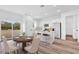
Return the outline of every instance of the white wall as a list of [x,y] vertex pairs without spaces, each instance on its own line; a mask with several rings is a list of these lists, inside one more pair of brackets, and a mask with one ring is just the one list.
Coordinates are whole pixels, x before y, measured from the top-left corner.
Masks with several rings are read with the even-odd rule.
[[[77,35],[76,34],[78,34],[78,36],[79,36],[79,31],[77,32],[76,30],[77,30],[77,28],[78,28],[78,30],[79,30],[79,23],[78,24],[76,22],[79,22],[78,18],[79,19],[79,13],[78,12],[79,12],[79,10],[71,11],[70,12],[61,13],[61,18],[54,19],[54,18],[48,18],[41,21],[39,25],[40,25],[40,27],[42,27],[43,28],[43,26],[45,23],[51,24],[56,22],[61,22],[62,25],[61,26],[63,28],[61,29],[61,39],[64,39],[65,40],[66,39],[66,33],[71,34],[72,33],[73,35],[74,39]],[[73,18],[71,17],[68,18],[68,19],[74,19],[73,22],[71,20],[68,20],[69,23],[66,23],[66,18],[67,16],[71,16],[74,15]],[[68,26],[68,29],[66,29],[66,26]],[[73,27],[70,27],[70,25],[72,26],[73,23]],[[78,17],[76,17],[76,14]],[[75,22],[74,24],[73,22]],[[71,30],[73,31],[71,32]],[[70,28],[73,28],[73,29]],[[37,24],[38,25],[38,23]],[[78,38],[79,39],[79,37]],[[76,19],[77,19],[77,20]],[[67,24],[67,25],[66,25]],[[77,27],[78,26],[78,27]],[[73,33],[72,32],[73,32]]]
[[77,18],[78,20],[78,43],[79,41],[79,13]]
[[[23,23],[23,27],[22,25],[23,29],[23,32],[25,32],[25,35],[29,36],[33,36],[34,32],[34,23],[35,23],[32,17],[27,15],[25,15],[23,21],[24,19]],[[24,26],[25,26],[25,27],[24,28]]]
[[73,35],[73,16],[66,16],[66,35]]
[[0,42],[1,40],[1,21],[0,23]]
[[[66,37],[66,33],[71,34],[71,31],[70,30],[71,30],[71,28],[72,28],[73,33],[72,33],[74,39],[76,39],[77,37],[78,41],[79,41],[79,36],[78,35],[79,35],[79,31],[78,31],[79,30],[79,22],[78,22],[78,19],[79,19],[79,10],[74,10],[74,11],[65,12],[61,14],[61,19],[64,20],[64,23],[63,24],[65,25],[63,27],[64,28],[64,33],[63,34],[65,35],[61,37]],[[73,19],[73,21],[70,21],[70,20],[67,21],[69,22],[69,25],[66,25],[66,18],[67,16],[73,16],[73,18],[70,18],[70,19]],[[72,27],[70,27],[71,24],[73,26],[73,28]],[[68,29],[65,28],[68,26]],[[67,32],[65,33],[65,32]],[[78,23],[77,22],[78,22]],[[70,30],[69,29],[70,29]]]
[[62,40],[66,40],[66,28],[65,19],[65,15],[63,14],[61,14],[61,19],[60,17],[61,23],[61,28],[62,26],[61,31],[61,38]]
[[78,15],[74,15],[73,18],[73,37],[74,39],[78,39]]
[[15,22],[21,22],[23,17],[22,16],[22,15],[10,12],[2,10],[0,10],[0,21],[4,21]]

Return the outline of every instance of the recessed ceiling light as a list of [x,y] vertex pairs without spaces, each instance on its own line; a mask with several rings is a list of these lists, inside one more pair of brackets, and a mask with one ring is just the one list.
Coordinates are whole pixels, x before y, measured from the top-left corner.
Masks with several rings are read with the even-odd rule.
[[53,7],[56,7],[56,5],[53,5]]
[[58,8],[57,12],[61,12],[60,8],[59,10]]

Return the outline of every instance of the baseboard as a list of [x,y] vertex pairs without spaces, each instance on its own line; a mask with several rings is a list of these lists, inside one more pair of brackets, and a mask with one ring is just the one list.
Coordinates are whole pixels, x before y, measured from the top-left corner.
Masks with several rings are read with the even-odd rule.
[[71,35],[66,35],[66,37],[74,37]]
[[55,39],[59,39],[61,38],[55,37]]

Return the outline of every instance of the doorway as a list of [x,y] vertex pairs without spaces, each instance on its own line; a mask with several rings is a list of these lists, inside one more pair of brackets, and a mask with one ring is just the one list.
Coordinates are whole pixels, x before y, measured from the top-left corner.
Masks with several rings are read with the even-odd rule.
[[77,24],[78,26],[77,19],[77,15],[72,15],[74,16],[66,16],[66,39],[69,40],[77,40],[78,36],[78,28]]
[[66,36],[70,36],[73,37],[73,16],[66,16]]
[[55,23],[54,23],[55,35],[56,40],[57,39],[61,39],[61,22],[57,22]]

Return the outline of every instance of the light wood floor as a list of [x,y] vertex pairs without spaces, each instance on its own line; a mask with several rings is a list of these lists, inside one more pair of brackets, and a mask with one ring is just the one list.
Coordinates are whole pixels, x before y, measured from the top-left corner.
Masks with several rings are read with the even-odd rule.
[[[39,54],[79,54],[79,43],[76,41],[78,40],[76,40],[71,37],[67,37],[66,40],[56,39],[54,43],[51,45],[48,44],[44,42],[40,42],[39,51],[38,50]],[[17,54],[24,54],[24,52],[22,51]]]
[[39,50],[39,54],[79,54],[79,43],[74,39],[70,37],[66,37],[68,38],[66,40],[56,39],[54,43],[50,46],[49,44],[42,42],[40,44]]

